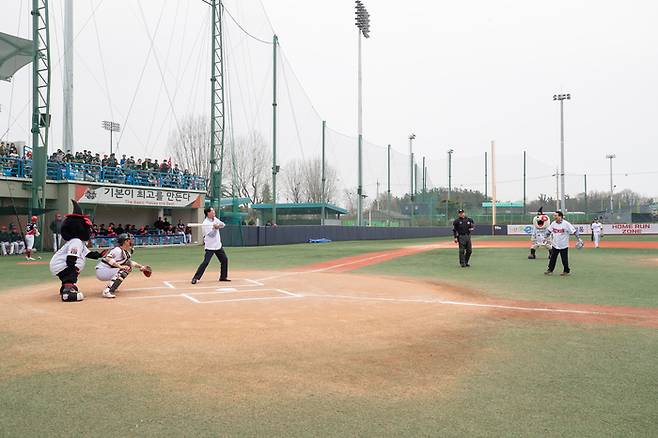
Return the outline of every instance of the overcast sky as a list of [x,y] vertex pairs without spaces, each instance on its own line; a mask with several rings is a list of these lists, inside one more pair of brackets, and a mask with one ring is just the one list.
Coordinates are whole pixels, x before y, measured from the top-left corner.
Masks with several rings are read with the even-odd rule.
[[[493,139],[497,143],[500,198],[521,199],[522,151],[529,153],[529,196],[555,192],[555,180],[549,176],[559,161],[559,105],[551,100],[554,93],[572,93],[572,100],[565,103],[567,193],[581,192],[585,173],[589,174],[589,190],[609,190],[607,153],[615,153],[615,185],[658,197],[658,82],[658,3],[650,1],[564,0],[546,2],[474,0],[461,2],[365,0],[372,19],[372,37],[364,42],[364,123],[366,139],[379,146],[390,143],[399,153],[408,153],[408,135],[414,131],[416,157],[427,156],[432,184],[446,185],[446,149],[454,148],[453,185],[484,189],[484,154]],[[208,114],[208,7],[200,1],[118,0],[76,1],[75,24],[75,135],[77,147],[106,151],[108,139],[99,122],[111,117],[127,125],[119,150],[164,157],[168,134],[187,114]],[[278,33],[288,69],[280,92],[291,100],[289,130],[298,138],[323,118],[333,130],[349,135],[356,134],[356,34],[352,0],[235,0],[226,2],[226,7],[252,35],[269,41],[272,37],[269,22]],[[249,39],[229,23],[229,62],[234,59],[234,101],[250,101],[250,110],[235,111],[235,119],[256,119],[266,138],[271,108],[271,46]],[[0,82],[0,136],[11,126],[4,139],[28,140],[30,68],[18,73],[12,84]],[[30,32],[28,0],[1,0],[0,31],[27,37]],[[61,145],[61,68],[56,61],[53,73],[53,146]],[[53,23],[53,57],[61,58],[62,0],[51,0]],[[301,154],[308,153],[308,142],[299,140]],[[353,163],[356,155],[341,157]],[[251,80],[238,83],[248,72]],[[150,38],[155,40],[150,56]],[[304,91],[311,103],[303,102]]]

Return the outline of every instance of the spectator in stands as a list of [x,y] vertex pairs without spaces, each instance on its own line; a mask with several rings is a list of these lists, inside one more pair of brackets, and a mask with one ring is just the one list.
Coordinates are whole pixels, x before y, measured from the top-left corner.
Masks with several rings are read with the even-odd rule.
[[125,230],[122,225],[123,224],[118,224],[115,228],[115,233],[118,235],[124,234]]

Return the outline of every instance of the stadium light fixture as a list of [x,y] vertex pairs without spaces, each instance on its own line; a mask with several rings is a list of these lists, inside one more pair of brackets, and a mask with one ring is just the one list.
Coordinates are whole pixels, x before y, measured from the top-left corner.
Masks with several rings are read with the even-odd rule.
[[561,153],[561,166],[560,171],[561,189],[560,209],[566,213],[565,183],[565,166],[564,143],[564,100],[571,100],[571,96],[570,92],[565,94],[553,94],[553,101],[560,101],[560,131]]
[[113,132],[120,132],[120,124],[116,122],[108,121],[102,121],[102,127],[106,130],[110,132],[110,156],[113,152]]

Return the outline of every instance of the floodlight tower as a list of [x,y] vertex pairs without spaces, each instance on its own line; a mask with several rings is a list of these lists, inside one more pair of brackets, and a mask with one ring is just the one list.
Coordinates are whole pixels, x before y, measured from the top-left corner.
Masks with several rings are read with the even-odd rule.
[[358,177],[357,200],[357,226],[363,226],[363,199],[364,195],[363,190],[362,161],[363,131],[363,116],[362,93],[362,36],[366,38],[370,38],[370,15],[361,0],[355,0],[356,18],[356,25],[358,29]]
[[561,194],[560,207],[563,212],[566,212],[565,187],[565,167],[564,144],[564,115],[563,104],[564,100],[570,100],[572,96],[568,93],[566,94],[557,94],[553,95],[553,101],[560,101],[560,131],[561,153],[561,166],[560,170],[561,186]]
[[113,152],[113,132],[120,132],[120,124],[116,122],[108,121],[102,121],[102,127],[106,130],[110,132],[110,156]]

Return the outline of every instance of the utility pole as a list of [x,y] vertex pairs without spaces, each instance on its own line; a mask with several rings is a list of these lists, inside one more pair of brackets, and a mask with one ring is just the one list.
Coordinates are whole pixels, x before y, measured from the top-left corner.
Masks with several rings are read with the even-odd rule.
[[557,94],[553,96],[553,101],[560,101],[560,132],[561,154],[561,167],[560,171],[561,185],[561,207],[562,211],[566,213],[565,185],[565,166],[564,143],[564,108],[563,106],[564,100],[571,100],[571,94]]
[[424,196],[426,193],[426,181],[427,177],[426,170],[426,158],[424,155],[422,158],[422,192]]
[[613,179],[613,159],[617,157],[616,156],[615,154],[609,154],[605,157],[610,160],[610,173],[609,171],[610,177],[610,208],[611,214],[614,210],[613,199],[614,190]]
[[363,189],[362,155],[363,141],[363,120],[362,71],[362,36],[369,39],[370,33],[370,17],[368,12],[361,0],[355,0],[356,16],[356,25],[358,29],[358,167],[357,208],[357,226],[363,226],[363,200],[364,196]]
[[273,35],[273,101],[272,105],[273,109],[273,114],[272,118],[273,122],[273,137],[272,142],[273,146],[272,177],[272,225],[277,224],[277,207],[276,209],[277,198],[276,179],[280,168],[277,164],[276,148],[277,144],[277,63],[278,35]]
[[325,225],[325,221],[326,213],[325,209],[326,201],[326,186],[325,163],[325,154],[326,132],[326,121],[322,121],[322,146],[321,183],[322,198],[321,215],[321,225]]
[[391,145],[389,144],[387,148],[387,208],[387,224],[390,228],[391,196]]

